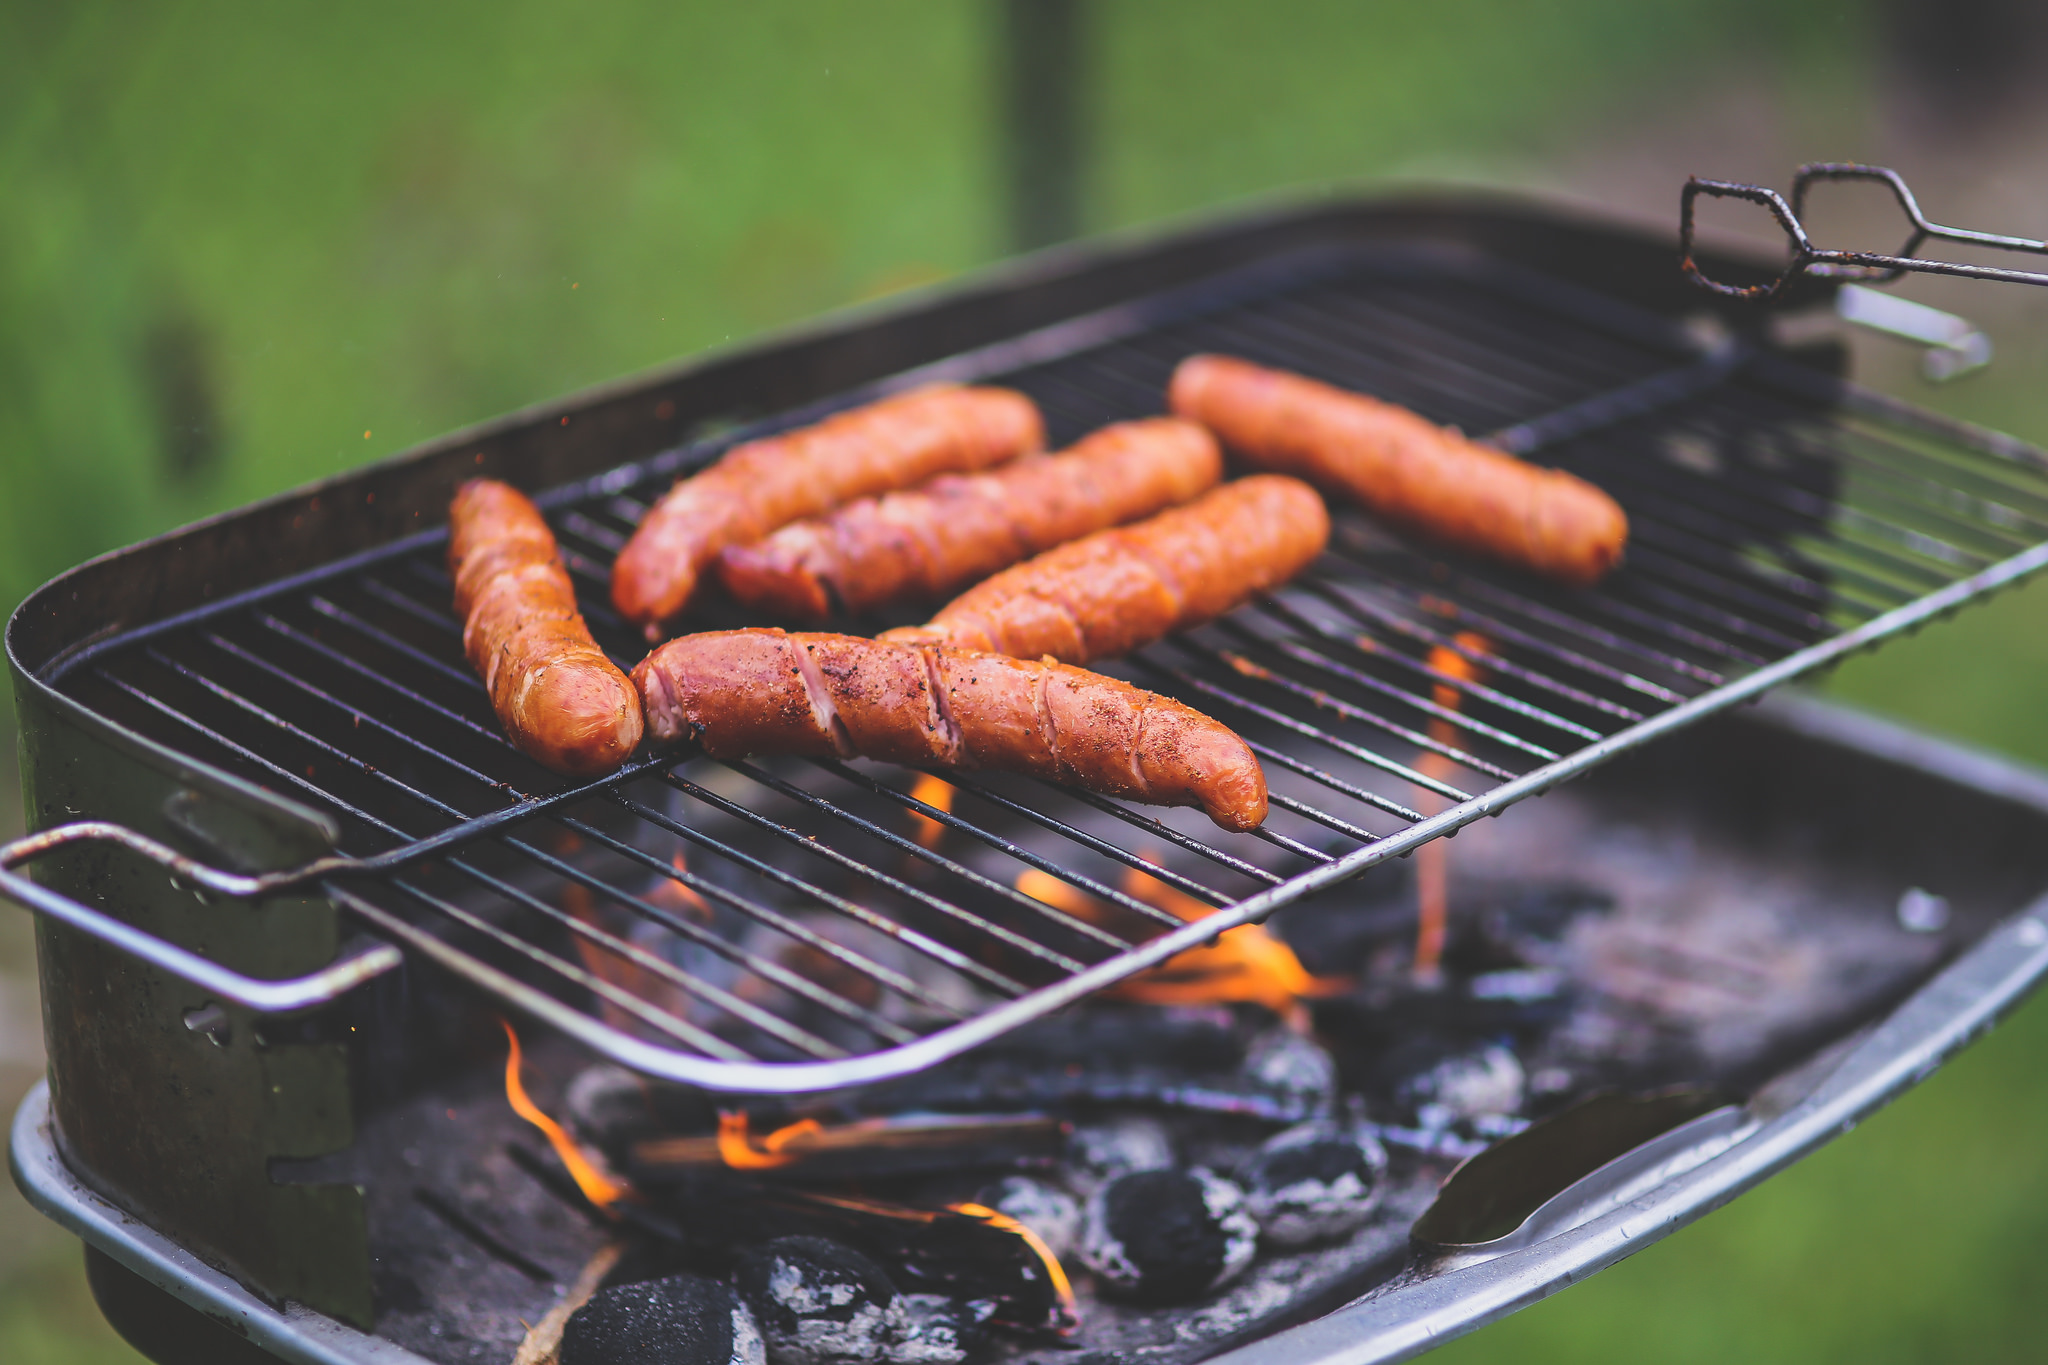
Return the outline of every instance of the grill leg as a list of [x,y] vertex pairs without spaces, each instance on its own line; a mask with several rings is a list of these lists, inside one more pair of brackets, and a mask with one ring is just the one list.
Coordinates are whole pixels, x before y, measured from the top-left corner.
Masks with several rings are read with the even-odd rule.
[[107,1320],[131,1346],[158,1365],[285,1365],[281,1358],[256,1346],[227,1327],[147,1281],[94,1247],[84,1248],[87,1279],[95,1300]]

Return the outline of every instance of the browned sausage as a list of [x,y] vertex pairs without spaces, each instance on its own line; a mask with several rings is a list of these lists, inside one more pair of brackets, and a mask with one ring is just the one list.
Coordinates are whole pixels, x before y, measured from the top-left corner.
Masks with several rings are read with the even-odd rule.
[[1257,475],[1222,486],[1194,502],[1144,521],[1071,542],[986,580],[942,608],[928,625],[886,632],[883,640],[935,640],[1027,658],[1048,656],[1075,665],[1128,652],[1175,631],[1213,619],[1295,575],[1322,551],[1330,529],[1326,511],[1315,489],[1283,475]]
[[714,759],[766,754],[854,757],[928,767],[979,768],[1016,772],[1152,804],[1198,806],[1224,829],[1247,830],[1263,822],[1268,804],[1264,774],[1246,743],[1227,727],[1180,703],[1085,670],[933,645],[895,644],[846,635],[750,629],[683,636],[659,647],[633,671],[657,744],[695,743]]
[[813,426],[736,447],[708,469],[680,481],[649,511],[614,565],[611,587],[615,607],[628,619],[645,626],[651,639],[690,602],[703,568],[727,545],[751,542],[796,519],[825,512],[850,499],[904,488],[940,473],[977,470],[1042,447],[1043,423],[1034,405],[1022,394],[998,388],[925,388],[840,414]]
[[946,475],[916,490],[853,502],[826,516],[798,521],[753,544],[725,548],[717,570],[727,591],[744,606],[792,619],[817,623],[828,617],[834,602],[855,612],[903,601],[937,599],[1018,561],[1069,540],[1184,502],[1217,483],[1223,470],[1220,452],[1206,428],[1175,418],[1156,418],[1104,427],[1057,456],[1020,460],[979,475]]
[[464,651],[484,682],[493,706],[510,739],[523,752],[556,772],[581,777],[600,776],[621,766],[641,740],[643,721],[639,697],[628,679],[597,646],[578,611],[569,577],[559,560],[555,539],[534,504],[507,484],[476,479],[460,487],[450,507],[449,568],[455,583],[455,609],[464,619]]
[[1594,584],[1620,560],[1629,533],[1626,514],[1606,492],[1568,473],[1525,463],[1431,423],[1406,409],[1289,373],[1222,356],[1197,355],[1179,364],[1168,391],[1172,411],[1208,426],[1231,448],[1262,468],[1298,475],[1329,492],[1347,495],[1388,520],[1452,546],[1519,566],[1579,587]]

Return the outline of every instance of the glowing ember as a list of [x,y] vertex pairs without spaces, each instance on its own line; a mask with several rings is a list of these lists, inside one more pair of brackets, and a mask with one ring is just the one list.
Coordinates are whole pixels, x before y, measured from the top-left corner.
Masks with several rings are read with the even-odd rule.
[[948,1205],[950,1211],[981,1220],[995,1228],[1019,1236],[1040,1260],[1061,1303],[1063,1312],[1062,1333],[1071,1332],[1078,1324],[1078,1307],[1070,1281],[1060,1261],[1043,1239],[1027,1225],[999,1211],[974,1203]]
[[[912,798],[941,811],[951,813],[956,789],[931,773],[920,774],[910,794]],[[936,850],[947,828],[944,824],[920,813],[913,812],[912,818],[916,827],[916,837],[919,843],[928,850]]]
[[515,1113],[542,1132],[586,1198],[594,1205],[604,1209],[623,1198],[636,1197],[630,1186],[606,1173],[595,1160],[585,1153],[566,1130],[537,1106],[525,1091],[520,1075],[522,1052],[518,1035],[509,1022],[500,1018],[509,1046],[505,1076],[505,1092]]
[[750,1135],[748,1115],[742,1111],[720,1112],[717,1143],[720,1157],[727,1166],[736,1169],[769,1169],[789,1164],[802,1158],[800,1152],[785,1150],[801,1139],[816,1137],[824,1131],[822,1125],[814,1119],[804,1119],[763,1136],[756,1145]]
[[[1413,972],[1418,980],[1435,981],[1441,974],[1441,958],[1447,931],[1448,909],[1447,841],[1439,838],[1419,848],[1415,855],[1419,913]],[[1489,644],[1483,636],[1462,632],[1454,638],[1463,651],[1444,646],[1433,647],[1428,658],[1429,668],[1462,682],[1476,681],[1480,670],[1466,655],[1486,652]],[[1439,781],[1447,781],[1453,769],[1451,759],[1431,751],[1420,759],[1418,770]],[[1457,710],[1462,696],[1456,687],[1439,681],[1433,688],[1433,701],[1443,709]],[[1444,797],[1426,787],[1418,791],[1418,808],[1426,817],[1437,815],[1444,807]],[[1449,721],[1434,717],[1429,724],[1430,737],[1442,745],[1456,744],[1456,729]]]
[[[1160,1005],[1254,1003],[1264,1006],[1299,1030],[1308,1022],[1301,1001],[1350,988],[1349,979],[1316,977],[1307,972],[1291,949],[1260,925],[1245,925],[1223,931],[1213,943],[1186,950],[1155,969],[1108,989],[1104,996]],[[1212,913],[1214,908],[1134,868],[1124,872],[1123,891],[1191,923]],[[1020,891],[1092,922],[1100,922],[1107,908],[1090,896],[1041,872],[1027,871],[1015,883]]]

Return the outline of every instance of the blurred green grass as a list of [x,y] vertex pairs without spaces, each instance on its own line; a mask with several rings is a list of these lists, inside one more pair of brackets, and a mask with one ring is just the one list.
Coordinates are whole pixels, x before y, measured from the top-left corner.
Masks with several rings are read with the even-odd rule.
[[[121,6],[0,0],[0,504],[0,607],[88,555],[390,452],[451,428],[865,297],[954,274],[1003,255],[993,4],[967,0],[613,6],[601,12],[534,3]],[[1087,221],[1096,230],[1144,223],[1260,191],[1512,164],[1530,149],[1609,136],[1734,68],[1834,124],[1850,121],[1875,80],[1863,4],[1704,0],[1440,0],[1440,4],[1099,0],[1089,10]],[[1859,1133],[1686,1232],[1586,1285],[1449,1348],[1440,1360],[2038,1358],[2048,1231],[2039,1143],[2048,1006],[2040,1004]],[[2047,763],[2048,589],[2037,586],[1841,670],[1836,693]],[[90,1311],[74,1247],[35,1239],[28,1210],[9,1197],[0,1232],[22,1255],[0,1261],[0,1360],[133,1360]],[[2028,366],[2008,364],[1942,402],[2040,439],[2048,416]],[[0,939],[1,967],[23,972],[22,935]]]

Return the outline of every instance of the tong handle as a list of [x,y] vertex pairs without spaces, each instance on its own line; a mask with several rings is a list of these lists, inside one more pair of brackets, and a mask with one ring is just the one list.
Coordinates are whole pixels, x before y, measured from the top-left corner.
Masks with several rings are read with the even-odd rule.
[[262,1013],[284,1013],[329,1003],[357,986],[402,964],[402,952],[388,943],[374,943],[303,977],[269,981],[239,973],[35,882],[14,869],[55,849],[79,843],[111,841],[165,868],[175,877],[227,897],[244,898],[272,893],[354,865],[349,858],[326,858],[286,872],[250,875],[225,872],[182,855],[167,846],[115,823],[89,821],[58,826],[0,846],[0,896],[106,943],[185,980],[226,1001]]
[[[2048,273],[2012,270],[1913,256],[1927,239],[2048,256],[2048,242],[1945,226],[1928,220],[1903,178],[1891,169],[1854,163],[1809,163],[1795,172],[1791,200],[1764,186],[1692,177],[1681,190],[1681,270],[1694,285],[1719,296],[1748,301],[1776,301],[1801,276],[1874,283],[1893,283],[1908,273],[1925,273],[2002,282],[2048,285]],[[1791,255],[1786,267],[1772,280],[1753,286],[1738,286],[1712,279],[1701,270],[1695,259],[1696,203],[1700,196],[1753,202],[1769,210],[1787,237]],[[1834,250],[1815,247],[1801,220],[1810,188],[1822,181],[1861,181],[1886,185],[1912,229],[1897,254]]]

